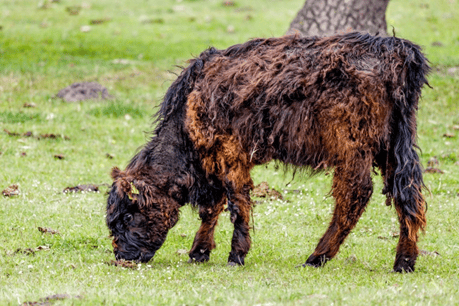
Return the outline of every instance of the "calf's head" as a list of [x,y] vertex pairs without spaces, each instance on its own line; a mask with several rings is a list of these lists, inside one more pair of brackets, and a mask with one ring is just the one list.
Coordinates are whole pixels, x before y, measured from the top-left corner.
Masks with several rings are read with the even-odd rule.
[[165,241],[169,229],[173,227],[178,220],[180,206],[174,198],[167,195],[151,182],[146,182],[127,175],[117,168],[113,168],[112,175],[114,182],[108,196],[106,218],[107,225],[113,238],[114,253],[117,260],[120,259],[147,262],[152,258]]

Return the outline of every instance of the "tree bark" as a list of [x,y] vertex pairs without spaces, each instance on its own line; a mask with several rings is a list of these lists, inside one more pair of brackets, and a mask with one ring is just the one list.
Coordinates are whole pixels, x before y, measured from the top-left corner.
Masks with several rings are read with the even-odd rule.
[[354,31],[366,32],[375,35],[378,31],[380,35],[387,35],[386,30],[387,26],[385,18],[385,13],[389,0],[306,0],[305,4],[292,22],[286,34],[300,33],[306,36],[321,36]]

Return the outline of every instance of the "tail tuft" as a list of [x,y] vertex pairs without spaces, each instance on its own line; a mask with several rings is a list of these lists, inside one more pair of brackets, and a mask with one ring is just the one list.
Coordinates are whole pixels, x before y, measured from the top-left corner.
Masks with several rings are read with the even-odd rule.
[[393,182],[391,196],[395,201],[396,208],[402,222],[406,223],[409,239],[415,240],[418,229],[424,229],[426,224],[426,204],[421,191],[425,186],[423,181],[422,170],[418,155],[415,149],[419,149],[416,143],[416,114],[418,107],[418,102],[421,95],[421,90],[424,84],[428,85],[427,76],[430,70],[427,60],[421,52],[420,47],[404,40],[393,38],[389,38],[395,41],[395,49],[400,57],[404,58],[404,62],[400,72],[396,86],[392,93],[392,97],[395,102],[391,126],[391,142],[390,157],[394,168],[393,177],[388,180]]

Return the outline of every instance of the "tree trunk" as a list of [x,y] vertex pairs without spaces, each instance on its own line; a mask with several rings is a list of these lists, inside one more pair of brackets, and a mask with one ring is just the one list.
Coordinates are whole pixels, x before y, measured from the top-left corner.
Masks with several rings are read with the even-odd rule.
[[300,33],[306,36],[322,36],[346,32],[356,31],[367,32],[374,35],[378,32],[382,35],[387,35],[386,30],[386,26],[385,13],[389,0],[306,0],[305,4],[292,22],[286,34]]

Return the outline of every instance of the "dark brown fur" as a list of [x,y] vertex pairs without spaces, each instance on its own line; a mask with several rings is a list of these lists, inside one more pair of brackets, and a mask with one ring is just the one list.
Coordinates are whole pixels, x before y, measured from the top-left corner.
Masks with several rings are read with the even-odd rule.
[[421,191],[423,184],[419,159],[415,149],[417,105],[429,68],[419,47],[406,40],[350,33],[326,38],[300,38],[296,36],[254,40],[222,50],[209,49],[193,60],[169,89],[159,112],[155,136],[133,159],[125,171],[113,170],[114,184],[108,200],[107,223],[114,237],[116,257],[148,261],[164,241],[168,230],[177,222],[179,208],[186,203],[197,205],[202,222],[190,252],[190,260],[207,261],[214,246],[213,234],[218,217],[227,202],[234,228],[231,252],[228,259],[229,265],[242,264],[250,246],[249,224],[252,205],[249,193],[253,186],[249,171],[255,166],[275,160],[297,167],[319,171],[326,168],[334,169],[332,194],[336,201],[336,207],[329,227],[305,265],[320,266],[333,257],[364,211],[373,191],[371,172],[377,166],[382,172],[389,206],[393,199],[400,222],[401,230],[394,271],[413,271],[418,251],[416,244],[419,230],[426,226],[425,204]]

